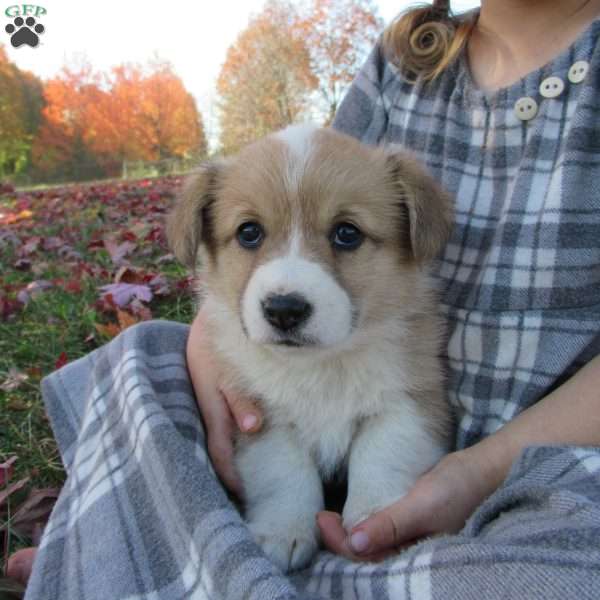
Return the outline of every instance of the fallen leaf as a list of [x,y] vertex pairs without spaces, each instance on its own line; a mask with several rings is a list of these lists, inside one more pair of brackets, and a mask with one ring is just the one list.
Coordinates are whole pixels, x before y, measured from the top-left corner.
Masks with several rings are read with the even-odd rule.
[[99,333],[109,339],[116,337],[121,331],[119,325],[115,323],[110,323],[105,325],[96,323],[94,326]]
[[144,272],[140,269],[135,268],[131,266],[121,266],[115,275],[114,279],[114,283],[143,284],[145,281]]
[[120,244],[116,242],[111,238],[104,238],[104,246],[111,258],[113,264],[118,265],[122,264],[124,257],[131,253],[137,246],[133,243],[127,241]]
[[0,491],[0,508],[4,503],[11,495],[20,490],[30,481],[30,476],[20,480],[12,484],[6,488]]
[[10,392],[15,390],[19,388],[23,383],[29,379],[28,374],[18,371],[15,367],[11,367],[7,373],[7,377],[0,385],[0,389],[6,392]]
[[24,258],[17,260],[13,265],[16,270],[23,271],[27,271],[31,269],[31,265],[32,265],[31,261],[28,259],[22,259]]
[[42,240],[40,236],[33,236],[26,241],[24,245],[20,249],[20,255],[27,255],[31,254],[36,251],[39,247]]
[[17,312],[22,309],[23,305],[20,302],[6,298],[0,294],[0,319],[4,321],[8,320],[11,317]]
[[27,305],[31,299],[34,299],[44,292],[55,286],[50,281],[44,280],[37,280],[30,283],[23,289],[17,294],[17,298],[23,305]]
[[118,309],[117,311],[117,315],[119,326],[121,331],[123,331],[129,327],[138,323],[140,319],[138,319],[129,313],[125,311]]
[[30,406],[26,402],[19,398],[10,398],[6,404],[6,409],[10,411],[15,411],[17,412],[29,410]]
[[44,489],[32,489],[25,501],[14,511],[11,520],[11,527],[21,536],[32,538],[37,526],[46,524],[52,510],[60,493],[60,488],[46,488]]
[[137,299],[135,299],[129,304],[128,309],[132,314],[138,318],[138,321],[144,321],[152,319],[152,313],[149,307],[143,304]]
[[55,369],[57,370],[61,368],[66,365],[69,361],[67,354],[63,351],[59,356],[59,357],[55,363]]
[[17,456],[13,456],[7,460],[4,463],[0,463],[0,487],[6,486],[12,475],[14,462],[17,460]]
[[122,283],[116,283],[103,286],[100,289],[104,295],[110,295],[117,306],[122,308],[126,306],[133,298],[137,298],[142,301],[146,302],[150,302],[154,296],[149,286],[145,285]]

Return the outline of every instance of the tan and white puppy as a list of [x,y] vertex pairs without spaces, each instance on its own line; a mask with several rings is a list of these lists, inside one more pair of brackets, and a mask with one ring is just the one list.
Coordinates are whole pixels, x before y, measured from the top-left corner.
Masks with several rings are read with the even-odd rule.
[[296,125],[253,144],[229,159],[204,165],[190,180],[168,223],[168,236],[176,257],[200,274],[202,304],[209,320],[208,335],[228,386],[259,400],[266,419],[260,434],[239,437],[235,462],[243,483],[246,520],[267,555],[285,570],[303,567],[319,547],[315,515],[323,506],[323,482],[342,469],[348,474],[348,494],[342,515],[346,529],[397,500],[447,451],[452,421],[443,395],[442,370],[438,357],[442,328],[426,267],[446,242],[453,218],[450,200],[410,157],[400,150],[370,147],[330,129]]

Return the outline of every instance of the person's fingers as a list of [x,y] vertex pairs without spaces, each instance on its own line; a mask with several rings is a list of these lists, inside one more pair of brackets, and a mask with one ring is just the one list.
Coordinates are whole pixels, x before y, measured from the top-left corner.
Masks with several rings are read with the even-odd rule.
[[26,585],[31,574],[35,557],[37,552],[37,548],[32,547],[19,550],[8,559],[6,569],[6,573],[7,577],[15,580],[24,585]]
[[343,527],[341,515],[337,513],[328,511],[322,511],[317,514],[317,523],[319,527],[323,543],[326,549],[334,553],[345,557],[354,561],[362,561],[377,562],[382,560],[389,556],[392,552],[388,551],[378,552],[359,556],[353,552],[349,545],[349,538],[347,533]]
[[319,527],[322,541],[326,549],[336,554],[344,556],[355,561],[357,557],[352,553],[347,543],[348,538],[347,533],[343,527],[341,515],[337,513],[328,511],[322,511],[317,514],[317,523]]
[[361,556],[377,554],[404,546],[409,542],[420,538],[428,533],[423,526],[423,512],[422,507],[411,501],[410,494],[398,502],[376,513],[352,529],[348,542],[350,549],[356,554]]
[[219,408],[213,407],[204,418],[207,432],[207,447],[214,469],[227,488],[238,496],[241,496],[242,486],[239,476],[234,465],[233,428],[233,420],[227,408],[225,401],[221,399]]
[[210,352],[205,343],[205,320],[201,311],[192,324],[186,350],[187,363],[198,406],[204,423],[207,441],[207,448],[213,465],[217,474],[228,489],[239,495],[241,488],[241,484],[233,462],[233,419],[223,395],[219,391],[217,382],[218,374]]
[[225,398],[230,411],[240,431],[247,433],[255,433],[261,429],[263,421],[262,413],[253,401],[246,397],[229,390],[222,390],[223,394]]

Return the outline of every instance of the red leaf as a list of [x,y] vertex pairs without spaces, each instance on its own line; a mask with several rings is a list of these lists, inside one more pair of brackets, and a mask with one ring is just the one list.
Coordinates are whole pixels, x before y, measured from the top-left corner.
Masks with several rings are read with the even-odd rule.
[[129,266],[121,266],[117,272],[114,278],[114,283],[142,284],[146,282],[145,276],[142,270]]
[[79,294],[82,290],[81,284],[79,280],[70,280],[65,284],[64,289],[70,292]]
[[21,310],[23,306],[20,302],[12,300],[0,295],[0,319],[4,321],[8,320],[12,315]]
[[57,370],[61,368],[66,365],[69,361],[67,354],[63,351],[55,363],[55,369]]
[[131,231],[125,231],[121,236],[124,241],[135,242],[137,242],[137,236]]

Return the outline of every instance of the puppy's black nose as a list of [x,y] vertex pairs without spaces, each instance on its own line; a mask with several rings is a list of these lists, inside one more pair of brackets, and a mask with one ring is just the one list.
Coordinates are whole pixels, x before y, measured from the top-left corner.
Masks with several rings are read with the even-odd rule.
[[285,295],[272,295],[266,298],[262,303],[262,307],[263,313],[267,321],[276,328],[283,331],[288,331],[298,326],[305,321],[306,321],[312,312],[312,307],[302,296],[295,294],[287,294]]

